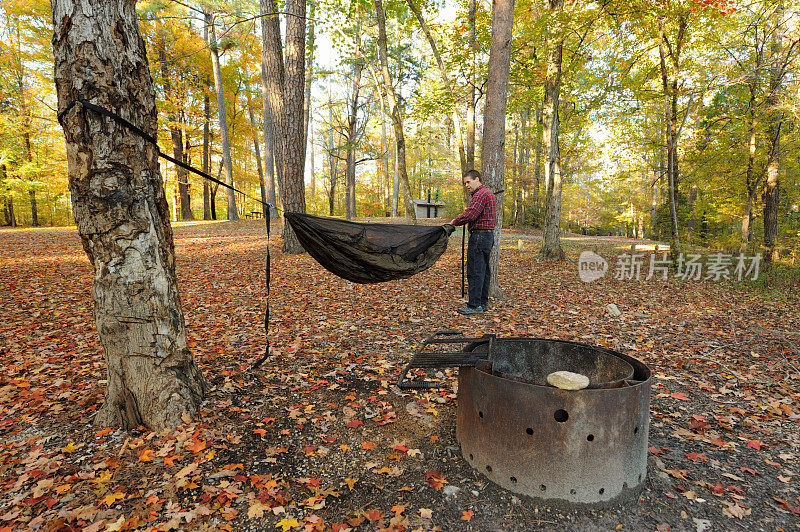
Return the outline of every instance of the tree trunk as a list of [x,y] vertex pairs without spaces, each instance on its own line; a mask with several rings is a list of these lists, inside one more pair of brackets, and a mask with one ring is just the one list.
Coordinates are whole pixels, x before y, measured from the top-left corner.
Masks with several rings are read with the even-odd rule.
[[[286,46],[284,102],[284,134],[283,138],[284,166],[284,181],[281,192],[285,212],[294,212],[305,213],[305,192],[304,177],[306,144],[303,111],[305,75],[305,20],[306,4],[305,0],[286,0]],[[284,223],[284,237],[283,252],[288,253],[300,253],[304,251],[290,224]]]
[[[185,325],[177,288],[173,242],[168,207],[159,171],[157,147],[118,124],[75,105],[62,117],[67,144],[69,183],[75,219],[82,243],[95,272],[93,286],[96,325],[105,354],[108,385],[105,400],[94,421],[97,426],[119,425],[128,430],[143,425],[155,431],[180,425],[182,415],[195,413],[204,397],[205,383],[187,345]],[[63,114],[78,95],[124,116],[153,137],[157,133],[157,115],[154,92],[133,0],[98,3],[87,0],[53,0],[55,78],[59,112]]]
[[[171,108],[174,101],[169,70],[167,69],[166,47],[162,23],[157,19],[156,23],[157,43],[161,75],[167,109],[166,115],[173,147],[173,156],[177,161],[185,162],[183,148],[183,136],[174,112]],[[190,220],[194,219],[190,204],[189,193],[188,171],[179,165],[175,165],[176,177],[180,201],[180,220]]]
[[[310,4],[308,19],[308,33],[306,49],[308,53],[308,58],[306,66],[306,70],[304,104],[304,133],[303,138],[306,139],[308,149],[308,144],[311,119],[311,91],[314,74],[315,29],[315,16],[316,2]],[[312,197],[314,192],[313,171],[313,148],[312,146],[310,155],[312,168],[311,191]]]
[[396,143],[396,162],[399,175],[399,181],[402,188],[405,201],[405,213],[406,219],[416,224],[416,217],[406,165],[405,140],[403,129],[401,112],[398,99],[393,87],[391,78],[388,68],[388,60],[385,15],[382,0],[374,0],[376,10],[379,29],[378,47],[385,93],[389,100],[390,112],[394,130]]
[[[234,187],[232,164],[228,134],[228,130],[226,112],[226,108],[224,96],[216,37],[215,25],[210,13],[205,14],[206,25],[210,27],[209,41],[216,92],[220,130],[220,139],[222,147],[224,168],[225,168],[226,178],[225,182],[231,187]],[[227,190],[227,220],[239,220],[234,191],[229,187]]]
[[261,10],[262,38],[262,91],[264,95],[264,126],[265,148],[265,164],[268,182],[267,191],[268,202],[272,205],[276,205],[277,197],[275,186],[276,180],[281,192],[281,200],[283,199],[284,175],[283,146],[284,64],[279,22],[277,15],[265,16],[269,13],[276,13],[277,10],[273,0],[261,0],[260,5]]
[[[564,39],[560,35],[556,35],[557,42],[549,55],[545,86],[543,109],[543,149],[546,159],[544,168],[545,172],[546,188],[544,231],[544,242],[540,255],[544,259],[564,260],[565,256],[560,243],[561,197],[562,184],[561,179],[559,140],[559,107],[561,72]],[[557,16],[563,10],[564,0],[549,0],[552,15]]]
[[[204,118],[203,125],[203,172],[210,175],[210,99],[208,95],[208,91],[204,91],[204,101],[203,114]],[[203,220],[212,220],[210,199],[211,183],[208,179],[203,179]],[[203,36],[204,42],[208,43],[208,26],[204,24],[204,34]],[[203,80],[206,89],[210,91],[210,79],[206,76]]]
[[[203,136],[203,172],[209,175],[210,169],[210,100],[207,94],[204,98],[204,113]],[[211,211],[210,198],[211,182],[204,178],[203,185],[203,220],[212,220]]]
[[[542,136],[535,135],[535,155],[534,182],[533,197],[532,201],[534,208],[534,225],[541,225],[540,193],[541,185],[541,162],[543,147]],[[536,112],[537,133],[539,128],[543,124],[542,107],[537,107]]]
[[259,179],[262,212],[266,215],[266,211],[264,205],[267,201],[266,194],[266,187],[264,173],[262,165],[260,150],[260,143],[258,137],[258,128],[256,123],[251,100],[249,83],[245,83],[246,101],[247,109],[252,130],[252,141],[253,141]]
[[768,111],[768,129],[767,133],[769,150],[766,178],[766,186],[763,196],[764,208],[763,212],[764,228],[763,244],[765,249],[764,259],[767,264],[779,261],[779,250],[777,246],[778,228],[779,182],[781,163],[781,145],[782,113],[778,108],[782,82],[785,70],[782,58],[782,44],[785,28],[783,19],[784,7],[781,3],[776,10],[777,20],[770,47],[771,60],[770,75],[770,91],[766,99],[765,105]]
[[476,0],[469,0],[468,17],[468,21],[469,59],[470,63],[467,96],[466,131],[466,166],[470,169],[475,169],[475,147],[476,113],[475,114],[476,103]]
[[481,165],[482,183],[497,194],[497,220],[494,232],[494,244],[490,256],[491,278],[489,296],[500,298],[504,297],[499,286],[499,264],[501,236],[501,230],[503,219],[503,196],[502,192],[505,188],[504,166],[505,158],[505,123],[512,34],[514,11],[514,0],[495,0],[493,6],[492,27],[484,112],[483,134],[481,150]]
[[356,216],[356,201],[355,197],[356,181],[355,177],[356,169],[355,153],[356,143],[357,117],[360,86],[363,64],[357,60],[354,64],[352,95],[348,117],[348,130],[346,160],[346,218],[350,219]]
[[[429,28],[420,11],[415,4],[413,0],[405,0],[417,19],[428,41],[440,72],[442,80],[448,93],[454,93],[453,85],[449,75],[447,72],[437,46],[433,38]],[[473,167],[468,167],[462,131],[461,120],[456,107],[454,107],[451,114],[451,117],[457,139],[459,158],[462,176],[466,174]]]
[[515,225],[524,224],[525,220],[525,212],[524,205],[527,194],[526,190],[527,174],[527,168],[529,156],[528,137],[528,121],[530,113],[528,109],[520,112],[521,120],[521,140],[519,150],[519,158],[518,167],[519,177],[517,194],[515,197],[515,214],[514,212]]

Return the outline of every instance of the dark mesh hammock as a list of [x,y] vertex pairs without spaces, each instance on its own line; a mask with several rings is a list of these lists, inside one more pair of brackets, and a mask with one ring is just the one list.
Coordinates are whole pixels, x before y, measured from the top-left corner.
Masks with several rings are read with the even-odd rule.
[[340,277],[361,284],[382,282],[410,277],[432,266],[446,250],[449,235],[454,231],[453,225],[429,226],[398,224],[362,223],[289,212],[284,216],[291,225],[304,249],[325,268]]

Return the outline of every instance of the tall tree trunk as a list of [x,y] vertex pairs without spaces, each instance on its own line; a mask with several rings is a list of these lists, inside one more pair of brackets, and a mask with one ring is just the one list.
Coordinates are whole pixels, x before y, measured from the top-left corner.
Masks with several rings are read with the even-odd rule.
[[350,219],[356,216],[356,201],[355,197],[356,183],[355,175],[356,173],[356,163],[355,156],[357,125],[358,102],[363,65],[360,61],[356,61],[353,66],[354,70],[353,75],[352,97],[350,102],[348,118],[348,129],[346,159],[346,218]]
[[476,103],[476,0],[469,0],[468,17],[469,63],[469,72],[467,96],[466,131],[466,166],[470,169],[475,169],[475,157]]
[[505,158],[505,121],[507,105],[507,97],[514,10],[514,0],[495,0],[493,4],[492,29],[486,89],[486,100],[484,109],[483,134],[481,149],[481,165],[482,183],[497,194],[497,220],[494,232],[494,244],[490,256],[491,280],[489,294],[493,297],[503,297],[499,284],[499,262],[502,224],[503,220],[503,196],[502,192],[505,188],[504,166]]
[[306,48],[308,57],[306,65],[305,91],[304,100],[304,133],[303,138],[306,139],[307,147],[310,151],[311,164],[312,168],[311,191],[312,197],[314,192],[313,188],[313,147],[309,147],[311,115],[311,90],[314,77],[315,28],[315,15],[316,3],[312,2],[309,9],[307,35],[307,44]]
[[284,180],[283,132],[284,98],[284,63],[279,21],[274,0],[261,0],[262,42],[262,72],[263,90],[265,94],[264,106],[265,126],[265,156],[272,159],[274,163],[274,177],[272,185],[268,187],[268,201],[273,204],[276,200],[274,184],[276,179],[283,200]]
[[[222,82],[216,36],[215,24],[210,13],[205,13],[205,19],[206,25],[210,27],[209,40],[209,46],[211,54],[217,101],[220,130],[220,140],[222,147],[223,160],[226,176],[225,182],[231,187],[234,187],[232,164],[228,135],[228,131],[224,93]],[[227,220],[239,220],[237,209],[235,194],[231,188],[227,188]]]
[[[157,147],[113,122],[74,105],[62,117],[67,144],[69,185],[77,228],[94,271],[95,320],[108,367],[108,386],[104,403],[94,420],[97,426],[120,425],[129,430],[141,424],[156,431],[180,425],[182,415],[195,413],[205,394],[205,383],[188,347],[175,274],[175,258],[169,212],[159,172]],[[154,92],[133,0],[98,3],[87,0],[52,0],[54,30],[53,43],[59,112],[63,114],[78,95],[129,118],[151,136],[156,136],[157,118]]]
[[[678,22],[679,28],[674,49],[665,35],[664,20],[660,18],[658,22],[660,67],[664,97],[666,131],[665,138],[667,162],[666,166],[668,189],[668,197],[670,212],[670,253],[673,260],[677,259],[680,244],[679,236],[677,206],[678,174],[677,145],[677,82],[680,53],[684,34],[687,24],[685,19],[681,17]],[[671,57],[673,80],[670,82],[666,64],[667,57]]]
[[252,139],[254,146],[255,155],[257,166],[257,170],[259,178],[260,192],[262,204],[262,211],[266,215],[264,204],[267,203],[265,178],[261,160],[260,147],[260,143],[258,137],[258,129],[252,106],[249,83],[245,83],[245,88],[247,109],[251,125],[252,135]]
[[[203,135],[203,172],[209,175],[210,169],[210,100],[207,94],[204,97],[204,112]],[[211,211],[210,198],[211,182],[204,178],[203,183],[203,220],[212,220]]]
[[[760,180],[760,176],[756,176],[754,171],[756,150],[755,106],[756,84],[755,79],[750,82],[750,98],[748,104],[748,161],[745,178],[747,198],[744,211],[742,215],[741,242],[740,251],[744,253],[751,239],[751,224],[752,220],[753,204],[757,187]],[[761,62],[757,60],[757,65]]]
[[527,196],[526,190],[528,158],[529,160],[528,121],[530,113],[528,109],[520,111],[521,123],[521,139],[519,151],[519,163],[518,161],[519,183],[517,193],[515,197],[515,211],[514,218],[517,225],[525,223],[525,214],[524,203]]
[[[172,106],[175,100],[172,90],[170,75],[167,65],[165,36],[162,23],[157,19],[156,23],[157,43],[161,75],[167,109],[166,114],[173,147],[173,158],[184,163],[183,140],[182,132]],[[191,209],[189,193],[188,171],[179,165],[175,165],[176,177],[180,201],[180,220],[190,220],[194,218]]]
[[[539,256],[546,259],[562,260],[566,257],[560,244],[561,198],[562,183],[561,176],[559,140],[559,107],[561,72],[563,48],[564,42],[559,24],[558,35],[553,35],[557,42],[550,52],[546,77],[543,110],[543,150],[546,157],[544,169],[546,184],[545,217],[544,222],[544,243]],[[564,0],[549,0],[549,5],[552,15],[556,17],[563,11]]]
[[[203,123],[203,172],[209,175],[210,171],[210,100],[208,93],[210,90],[210,80],[207,75],[202,81],[206,89],[204,92]],[[211,182],[205,178],[203,181],[203,220],[212,220],[210,201]],[[204,24],[203,36],[204,42],[208,43],[208,26]]]
[[405,215],[407,220],[417,223],[406,165],[405,140],[402,122],[402,113],[398,99],[393,87],[391,78],[388,68],[388,60],[385,15],[382,0],[374,0],[376,10],[379,29],[378,47],[385,93],[389,101],[390,108],[389,113],[393,124],[396,143],[396,158],[400,184],[402,188],[405,201]]
[[[422,16],[421,11],[418,9],[413,0],[405,0],[417,19],[428,41],[440,72],[440,75],[448,93],[454,93],[453,84],[447,72],[437,46],[427,24]],[[466,174],[473,167],[468,167],[460,117],[456,107],[454,106],[451,117],[457,139],[459,158],[462,176]]]
[[[542,136],[535,134],[535,151],[534,182],[533,197],[532,201],[534,208],[534,225],[542,225],[540,204],[541,176],[541,163],[543,147]],[[541,106],[537,106],[536,115],[537,133],[539,129],[543,124],[543,114]]]
[[777,20],[770,47],[771,62],[770,71],[770,91],[766,99],[765,105],[768,110],[768,129],[767,134],[769,150],[766,177],[766,186],[763,196],[764,208],[763,212],[764,228],[763,244],[765,249],[764,258],[767,263],[777,262],[779,258],[779,250],[777,244],[778,232],[779,180],[781,164],[781,133],[783,117],[782,113],[778,107],[783,77],[785,72],[785,65],[781,57],[785,27],[784,20],[784,6],[780,3],[775,12]]
[[[284,166],[284,181],[281,192],[285,212],[296,212],[305,213],[305,186],[304,182],[306,143],[303,111],[305,75],[305,22],[306,4],[305,0],[287,0],[286,5],[287,18],[286,23],[284,110],[284,134],[283,138]],[[290,224],[284,223],[284,239],[283,252],[288,253],[300,253],[304,251]]]

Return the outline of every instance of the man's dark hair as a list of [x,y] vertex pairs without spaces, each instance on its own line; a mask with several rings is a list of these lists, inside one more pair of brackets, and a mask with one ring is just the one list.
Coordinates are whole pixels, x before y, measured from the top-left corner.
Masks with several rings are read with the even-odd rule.
[[482,180],[481,177],[482,177],[480,172],[474,169],[467,171],[462,178],[469,177],[471,181],[476,179],[480,181]]

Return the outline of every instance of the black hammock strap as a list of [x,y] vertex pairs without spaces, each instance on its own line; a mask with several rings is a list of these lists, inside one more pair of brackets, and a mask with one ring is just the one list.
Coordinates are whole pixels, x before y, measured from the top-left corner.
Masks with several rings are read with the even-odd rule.
[[118,114],[78,97],[70,102],[64,110],[57,117],[59,122],[63,127],[63,117],[79,102],[83,107],[113,120],[133,133],[154,145],[159,157],[163,158],[189,171],[201,176],[210,181],[229,189],[255,201],[262,205],[266,228],[267,240],[265,283],[266,298],[264,318],[264,326],[266,338],[265,354],[251,367],[255,368],[262,364],[269,356],[269,306],[270,284],[270,267],[271,261],[269,247],[271,209],[281,210],[273,206],[247,194],[224,182],[213,177],[207,173],[199,170],[162,152],[159,147],[156,139]]
[[359,223],[333,218],[321,217],[298,213],[285,213],[284,217],[291,225],[304,249],[324,267],[339,277],[361,284],[382,282],[410,277],[432,266],[446,250],[448,239],[455,228],[451,225],[424,226],[420,225],[373,223]]

